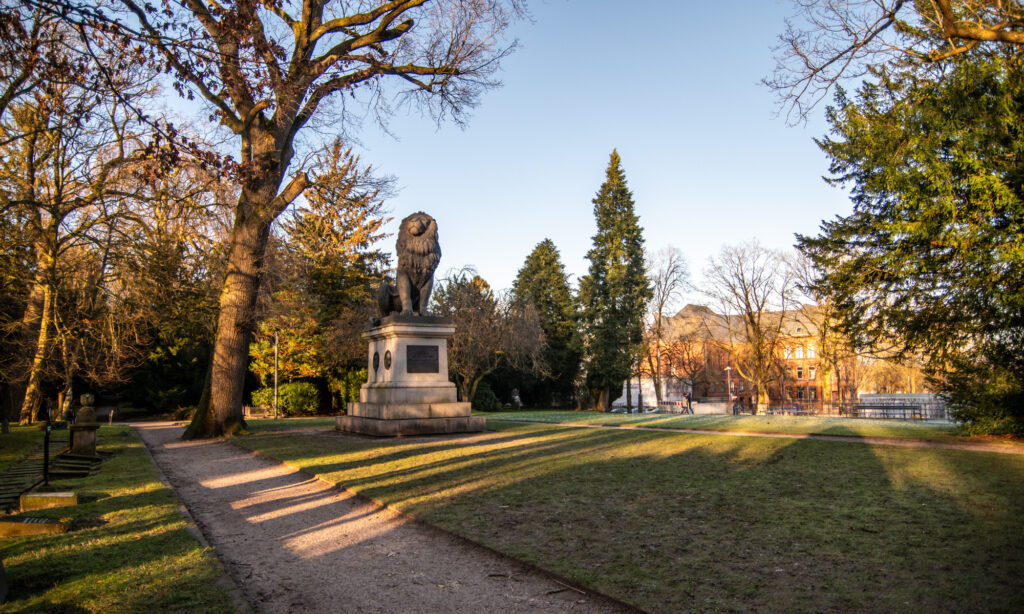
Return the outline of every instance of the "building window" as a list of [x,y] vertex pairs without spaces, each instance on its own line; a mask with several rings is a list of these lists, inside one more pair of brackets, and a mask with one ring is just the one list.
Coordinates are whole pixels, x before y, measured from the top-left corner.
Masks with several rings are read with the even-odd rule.
[[816,356],[816,349],[814,345],[808,345],[807,350],[807,357],[810,358],[815,358]]
[[802,366],[798,366],[796,369],[796,379],[799,379],[797,380],[803,379],[803,375],[804,371]]
[[792,348],[788,346],[784,348],[784,357],[787,359],[791,359],[793,356],[793,352]]
[[743,391],[744,389],[744,381],[742,380],[741,379],[738,383],[738,389],[739,391]]
[[814,380],[816,377],[816,366],[809,366],[808,371],[808,379]]
[[817,399],[816,388],[810,388],[809,391],[809,398],[811,401],[815,401]]
[[796,391],[796,396],[797,400],[803,400],[804,398],[804,389],[802,388],[797,388]]
[[804,358],[804,350],[803,346],[797,346],[795,349],[795,358],[800,359]]

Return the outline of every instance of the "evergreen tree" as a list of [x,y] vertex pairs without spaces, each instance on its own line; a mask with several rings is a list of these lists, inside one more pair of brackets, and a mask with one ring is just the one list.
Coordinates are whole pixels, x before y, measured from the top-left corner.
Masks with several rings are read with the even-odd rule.
[[557,247],[550,239],[545,239],[536,246],[526,259],[516,278],[512,290],[516,301],[532,303],[537,311],[547,342],[544,358],[550,374],[540,379],[523,374],[516,378],[520,383],[520,394],[525,404],[559,406],[571,403],[575,381],[579,372],[582,353],[582,343],[579,330],[579,315]]
[[960,417],[977,429],[1024,432],[1024,193],[1024,72],[1018,59],[993,49],[958,55],[928,79],[910,71],[891,71],[864,85],[853,101],[841,94],[829,115],[833,136],[819,143],[831,160],[833,183],[852,186],[853,214],[824,223],[819,237],[799,237],[799,247],[823,273],[811,289],[834,304],[846,334],[861,347],[891,346],[909,358],[923,353],[934,385],[949,396]]
[[612,151],[605,179],[593,203],[597,226],[592,248],[587,256],[590,261],[589,273],[581,280],[580,293],[585,334],[586,379],[593,403],[598,410],[606,411],[631,373],[642,349],[645,310],[652,296],[644,260],[644,238],[617,151]]

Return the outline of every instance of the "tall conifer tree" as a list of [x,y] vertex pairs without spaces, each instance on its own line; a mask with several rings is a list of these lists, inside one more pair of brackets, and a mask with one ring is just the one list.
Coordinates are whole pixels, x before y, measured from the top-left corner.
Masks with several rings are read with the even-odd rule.
[[587,256],[590,261],[589,273],[581,279],[580,296],[585,333],[585,352],[587,385],[592,395],[592,402],[598,410],[607,411],[631,373],[643,340],[643,318],[648,301],[653,297],[645,267],[643,235],[617,151],[613,150],[606,173],[606,179],[593,202],[597,226],[592,248]]
[[579,371],[582,352],[582,343],[579,331],[579,315],[557,247],[550,239],[545,239],[537,245],[526,259],[513,285],[515,300],[532,302],[537,310],[547,342],[544,358],[550,374],[538,381],[534,378],[525,378],[522,382],[521,394],[525,403],[557,406],[569,403],[573,395],[574,383]]

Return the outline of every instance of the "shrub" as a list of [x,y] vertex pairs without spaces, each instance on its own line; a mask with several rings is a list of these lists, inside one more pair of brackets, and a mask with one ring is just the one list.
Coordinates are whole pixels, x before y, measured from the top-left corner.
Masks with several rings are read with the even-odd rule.
[[[312,415],[317,413],[319,408],[319,396],[316,386],[307,382],[294,382],[278,386],[278,409],[284,416],[295,415]],[[252,392],[252,401],[254,405],[266,408],[273,408],[273,387],[267,387]]]
[[[194,416],[196,410],[196,406],[178,406],[172,413],[172,419],[177,420],[191,420]],[[123,415],[120,419],[127,419]]]
[[487,382],[482,381],[478,386],[472,401],[472,408],[481,411],[498,411],[501,407],[501,403]]
[[345,402],[359,402],[359,397],[360,389],[363,384],[367,382],[368,372],[366,368],[350,370],[345,375]]

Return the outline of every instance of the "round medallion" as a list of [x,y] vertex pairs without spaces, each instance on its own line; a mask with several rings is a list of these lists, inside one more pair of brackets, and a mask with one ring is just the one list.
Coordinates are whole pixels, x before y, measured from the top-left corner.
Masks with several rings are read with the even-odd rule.
[[391,363],[392,365],[392,360],[390,351],[389,350],[385,352],[384,359],[384,363],[385,369],[390,369]]
[[374,352],[372,362],[372,366],[375,373],[379,370],[380,356],[378,352]]

